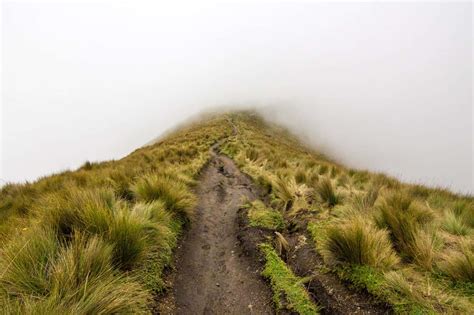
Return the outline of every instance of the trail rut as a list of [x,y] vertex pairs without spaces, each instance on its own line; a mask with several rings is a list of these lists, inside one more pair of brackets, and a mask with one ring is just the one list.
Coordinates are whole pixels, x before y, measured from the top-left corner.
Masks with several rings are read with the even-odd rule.
[[239,245],[237,237],[238,232],[237,211],[241,205],[244,198],[251,200],[256,199],[256,193],[249,178],[240,172],[232,160],[222,155],[216,154],[213,148],[211,159],[207,167],[203,170],[197,189],[199,200],[196,215],[177,252],[173,294],[173,310],[168,312],[179,314],[274,314],[270,289],[261,277],[259,268],[250,258],[245,256]]

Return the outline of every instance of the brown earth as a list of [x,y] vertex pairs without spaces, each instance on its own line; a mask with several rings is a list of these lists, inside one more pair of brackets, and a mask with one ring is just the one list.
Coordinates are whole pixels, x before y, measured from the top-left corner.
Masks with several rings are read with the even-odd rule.
[[245,199],[252,200],[256,199],[257,193],[250,179],[240,172],[231,159],[217,154],[212,149],[212,157],[209,163],[203,170],[196,193],[199,197],[199,202],[196,213],[190,228],[185,234],[176,252],[176,269],[171,278],[173,292],[161,302],[158,312],[164,314],[274,314],[271,291],[269,287],[261,276],[261,266],[244,253],[237,238],[239,230],[237,219],[237,212]]

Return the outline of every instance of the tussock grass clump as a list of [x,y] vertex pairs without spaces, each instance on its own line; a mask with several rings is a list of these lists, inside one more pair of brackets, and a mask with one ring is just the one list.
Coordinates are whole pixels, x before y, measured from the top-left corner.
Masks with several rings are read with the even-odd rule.
[[329,167],[325,164],[321,165],[320,165],[318,169],[318,171],[319,175],[323,175],[327,173],[329,169]]
[[419,203],[415,202],[407,195],[401,193],[397,193],[388,197],[379,207],[380,214],[376,218],[379,225],[388,229],[396,249],[402,254],[418,263],[419,265],[431,270],[436,240],[433,236],[433,234],[423,230],[429,222],[433,220],[434,216],[433,212],[428,208]]
[[350,180],[348,176],[344,173],[337,177],[336,182],[336,186],[338,187],[342,187],[347,188],[349,184]]
[[297,184],[302,184],[307,182],[308,181],[308,177],[306,171],[304,169],[300,168],[296,171],[296,172],[294,176],[295,180]]
[[249,208],[248,212],[249,224],[250,226],[268,229],[273,230],[280,230],[284,228],[284,222],[283,217],[280,212],[265,206],[261,200],[255,200],[247,205]]
[[33,200],[37,193],[37,191],[33,185],[27,183],[23,185],[15,184],[7,184],[1,188],[0,193],[0,219],[5,218],[11,215],[24,215],[28,213],[31,204]]
[[152,224],[142,220],[131,214],[129,209],[123,209],[118,213],[111,226],[107,237],[113,244],[113,258],[114,264],[122,269],[130,269],[142,259],[147,245],[146,240],[147,234],[146,232],[148,228],[152,228]]
[[400,188],[401,184],[398,180],[395,179],[384,174],[378,173],[377,173],[373,175],[372,182],[374,187],[385,187],[391,189],[396,189]]
[[411,185],[408,189],[409,194],[413,197],[416,198],[420,198],[425,199],[430,195],[430,191],[428,188],[421,185],[414,184],[416,185]]
[[304,164],[306,168],[312,168],[316,166],[316,161],[314,159],[308,158],[304,160]]
[[367,265],[384,269],[388,269],[399,263],[399,259],[392,247],[387,231],[378,229],[365,219],[361,217],[353,217],[353,218],[329,226],[326,231],[326,239],[323,245],[325,259],[330,264],[334,265],[347,263],[363,265]]
[[311,172],[308,178],[308,182],[309,186],[313,186],[317,184],[319,181],[320,176],[319,175],[317,172]]
[[132,208],[133,215],[154,222],[146,227],[147,234],[147,248],[142,259],[135,269],[138,271],[138,275],[142,283],[150,290],[156,293],[160,293],[166,287],[161,277],[164,267],[171,263],[173,250],[177,243],[178,236],[181,232],[182,224],[174,218],[173,214],[165,209],[164,204],[160,201],[156,201],[151,203],[138,203]]
[[291,185],[291,181],[282,176],[278,176],[273,182],[273,189],[274,195],[280,200],[283,209],[288,210],[292,207],[294,200],[295,196],[294,193],[294,189],[291,187],[296,185]]
[[336,191],[330,179],[326,177],[326,178],[321,179],[315,187],[315,190],[319,197],[322,202],[326,203],[329,207],[333,207],[341,202],[342,198]]
[[153,215],[157,216],[158,210],[151,210],[165,207],[162,201],[150,203],[150,207],[142,207],[139,202],[132,210],[124,201],[116,200],[112,191],[108,189],[85,190],[69,188],[68,192],[61,194],[54,194],[46,198],[39,207],[43,212],[42,222],[53,229],[56,233],[60,240],[68,241],[74,232],[80,231],[92,235],[98,235],[113,245],[113,265],[127,271],[138,264],[144,256],[147,246],[147,238],[154,238],[153,231],[159,228]]
[[109,184],[113,189],[117,196],[128,201],[133,201],[134,197],[133,193],[131,189],[131,180],[135,175],[133,171],[127,168],[121,168],[119,169],[115,169],[109,172],[109,179],[108,177]]
[[369,209],[373,207],[379,195],[379,189],[378,187],[374,187],[370,189],[364,194],[358,194],[354,195],[352,202],[353,206],[358,210],[362,211],[366,209]]
[[[280,258],[271,245],[261,243],[260,248],[265,257],[266,262],[262,275],[270,280],[273,292],[274,292],[274,301],[278,309],[286,308],[299,314],[319,314],[319,307],[313,303],[308,293],[303,285],[303,280],[294,275],[293,273]],[[282,302],[286,300],[286,305]]]
[[444,273],[448,275],[455,280],[462,281],[470,282],[474,282],[474,243],[471,239],[471,241],[463,241],[460,245],[460,250],[449,250],[444,254],[442,260],[438,263],[439,267]]
[[51,274],[52,282],[58,286],[59,294],[67,294],[67,291],[79,285],[88,277],[96,277],[108,272],[112,269],[112,259],[113,245],[107,243],[97,236],[93,236],[89,237],[83,234],[75,233],[73,239],[68,246],[61,247],[57,257],[51,267]]
[[[172,251],[176,243],[178,235],[181,229],[181,222],[175,219],[174,215],[166,209],[164,202],[159,200],[151,202],[135,204],[132,209],[122,208],[117,215],[113,225],[111,227],[108,237],[109,241],[114,245],[113,258],[116,265],[123,269],[131,269],[145,263],[149,265],[158,265],[158,268],[161,272],[163,265],[170,262]],[[150,255],[155,257],[150,262]],[[161,273],[158,273],[154,276],[159,277]]]
[[444,230],[454,235],[463,236],[465,236],[471,233],[471,228],[465,224],[463,218],[459,216],[452,210],[448,210],[445,214],[443,224],[442,226]]
[[177,213],[182,219],[188,219],[192,216],[194,207],[196,203],[195,197],[189,190],[186,184],[169,174],[149,174],[139,179],[132,189],[135,195],[138,200],[148,202],[156,200],[160,200],[164,202],[166,208]]
[[367,171],[362,171],[350,170],[349,173],[351,175],[353,183],[358,186],[361,187],[362,187],[363,184],[367,183],[370,179],[370,173]]
[[432,271],[434,261],[436,257],[436,253],[441,244],[441,240],[439,239],[434,231],[419,229],[421,230],[416,231],[415,236],[414,242],[411,246],[411,256],[416,263],[420,266],[429,271]]
[[48,270],[51,261],[57,254],[60,245],[54,231],[50,229],[35,228],[27,233],[24,237],[15,239],[10,242],[2,249],[0,257],[0,282],[1,288],[11,296],[34,295],[41,296],[47,294],[50,290],[50,284],[48,280]]
[[11,243],[3,250],[0,265],[3,271],[0,276],[2,307],[19,313],[34,314],[55,314],[59,312],[79,314],[84,314],[140,312],[145,310],[146,303],[149,299],[148,293],[137,283],[125,277],[115,273],[112,263],[112,256],[113,246],[107,243],[97,236],[90,237],[76,232],[67,244],[58,242],[55,231],[48,229],[35,229],[24,238]]
[[69,238],[74,230],[85,231],[94,234],[101,234],[107,232],[113,220],[115,208],[117,204],[113,191],[109,189],[80,189],[73,186],[69,186],[65,190],[44,196],[35,207],[36,212],[42,217],[42,222],[56,230],[59,236]]
[[[73,241],[69,246],[62,249],[52,266],[51,271],[52,290],[44,302],[34,307],[45,307],[52,311],[59,307],[74,310],[83,314],[112,313],[137,312],[144,311],[149,296],[139,284],[123,276],[116,274],[113,268],[113,246],[105,242],[98,237],[88,237],[80,234],[76,234]],[[81,292],[80,296],[76,292]]]
[[471,228],[474,228],[474,201],[460,200],[458,200],[453,204],[452,209],[453,211],[456,215],[463,223],[465,225]]
[[276,206],[284,211],[289,211],[294,214],[303,209],[307,209],[309,205],[308,204],[308,197],[310,194],[310,189],[304,184],[297,184],[294,177],[286,177],[280,173],[272,182],[274,202]]
[[[420,291],[414,289],[412,283],[411,284],[401,272],[390,271],[384,274],[385,286],[387,289],[407,299],[413,304],[410,312],[417,313],[416,311],[424,313],[428,310],[432,313],[434,310],[430,304]],[[403,310],[406,312],[407,310]]]
[[251,161],[257,161],[259,157],[259,153],[256,149],[252,148],[250,148],[245,151],[245,152],[247,159],[249,159]]

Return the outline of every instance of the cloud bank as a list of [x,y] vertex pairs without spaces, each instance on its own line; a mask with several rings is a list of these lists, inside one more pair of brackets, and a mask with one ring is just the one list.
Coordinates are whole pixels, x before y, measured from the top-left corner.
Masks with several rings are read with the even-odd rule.
[[472,4],[466,3],[340,3],[248,4],[180,6],[116,4],[31,4],[5,3],[3,7],[3,65],[2,179],[9,181],[33,180],[39,176],[78,166],[87,160],[101,160],[121,157],[182,121],[206,109],[222,105],[241,105],[259,107],[269,118],[287,126],[335,159],[353,167],[385,171],[405,180],[447,187],[457,191],[473,193],[472,101]]

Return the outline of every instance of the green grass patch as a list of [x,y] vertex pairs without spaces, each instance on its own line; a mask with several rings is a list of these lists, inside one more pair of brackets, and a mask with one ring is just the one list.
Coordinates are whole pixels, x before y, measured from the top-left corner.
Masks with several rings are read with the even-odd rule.
[[[400,287],[400,282],[393,281],[389,283],[384,273],[371,266],[351,265],[349,266],[341,267],[335,269],[338,276],[342,279],[350,282],[357,288],[365,290],[378,299],[389,303],[397,314],[434,314],[433,309],[427,307],[423,305],[412,296],[414,296],[412,291],[406,289],[406,282],[402,282]],[[393,272],[388,275],[398,275],[397,273]]]
[[319,314],[319,307],[312,302],[303,284],[304,279],[295,276],[292,272],[278,255],[272,246],[268,244],[262,244],[259,246],[266,259],[265,268],[262,275],[269,279],[274,293],[274,301],[276,305],[280,309],[284,307],[299,314]]
[[282,230],[284,227],[284,220],[282,215],[279,211],[266,207],[261,200],[255,200],[247,205],[249,208],[248,212],[249,224],[250,226],[255,227],[264,228],[272,230]]

